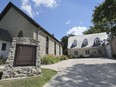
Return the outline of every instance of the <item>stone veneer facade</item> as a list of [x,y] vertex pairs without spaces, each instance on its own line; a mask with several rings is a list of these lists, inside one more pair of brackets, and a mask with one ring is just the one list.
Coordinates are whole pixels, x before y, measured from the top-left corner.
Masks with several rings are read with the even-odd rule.
[[[13,38],[13,40],[10,50],[8,58],[6,62],[5,68],[3,72],[2,79],[16,78],[32,76],[37,76],[41,74],[41,70],[40,67],[41,65],[40,58],[41,60],[40,56],[40,52],[39,54],[40,50],[39,41],[37,41],[31,38],[27,37],[21,37],[17,38]],[[17,66],[15,67],[13,66],[15,57],[16,48],[16,44],[21,44],[25,45],[36,46],[37,47],[36,50],[36,65],[34,66]]]

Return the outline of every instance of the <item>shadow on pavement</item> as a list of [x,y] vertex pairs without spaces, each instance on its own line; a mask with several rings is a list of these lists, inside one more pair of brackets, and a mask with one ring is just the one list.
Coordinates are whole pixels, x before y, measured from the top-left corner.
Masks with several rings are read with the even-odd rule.
[[62,71],[58,72],[58,76],[53,80],[50,83],[51,86],[49,87],[116,87],[116,66],[115,62],[114,64],[110,64],[111,63],[107,64],[99,64],[93,65],[79,64],[72,66],[74,67],[69,67],[65,69]]

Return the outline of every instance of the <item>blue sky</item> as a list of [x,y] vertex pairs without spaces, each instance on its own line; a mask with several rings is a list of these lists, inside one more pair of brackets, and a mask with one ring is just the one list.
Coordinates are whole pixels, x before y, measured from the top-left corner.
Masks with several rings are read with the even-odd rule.
[[0,13],[3,10],[8,3],[10,1],[12,2],[28,15],[31,17],[44,28],[49,32],[52,34],[54,34],[56,38],[60,40],[63,36],[69,34],[82,35],[82,32],[88,29],[92,24],[91,20],[92,18],[93,10],[94,10],[96,5],[98,5],[104,1],[104,0],[0,0]]

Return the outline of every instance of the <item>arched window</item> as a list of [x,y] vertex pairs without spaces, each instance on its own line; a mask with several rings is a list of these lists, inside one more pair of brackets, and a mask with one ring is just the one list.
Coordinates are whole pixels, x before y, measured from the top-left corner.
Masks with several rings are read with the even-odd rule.
[[100,39],[101,38],[97,37],[95,39],[95,44],[100,44]]
[[22,30],[18,33],[18,37],[23,37],[23,31]]
[[85,38],[82,44],[82,47],[84,47],[88,45],[88,40],[86,39]]
[[95,47],[100,46],[101,42],[100,44],[100,38],[98,37],[96,37],[94,41],[93,47],[94,46]]
[[74,40],[71,46],[71,48],[73,48],[77,46],[77,42],[78,41]]

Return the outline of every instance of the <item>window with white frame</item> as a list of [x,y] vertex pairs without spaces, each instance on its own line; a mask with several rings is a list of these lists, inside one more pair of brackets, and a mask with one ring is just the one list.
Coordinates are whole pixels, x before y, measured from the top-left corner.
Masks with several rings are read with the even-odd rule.
[[94,41],[94,42],[93,46],[96,47],[100,46],[101,44],[100,38],[98,37],[96,37]]
[[100,44],[100,38],[96,37],[95,39],[95,43],[98,44]]

